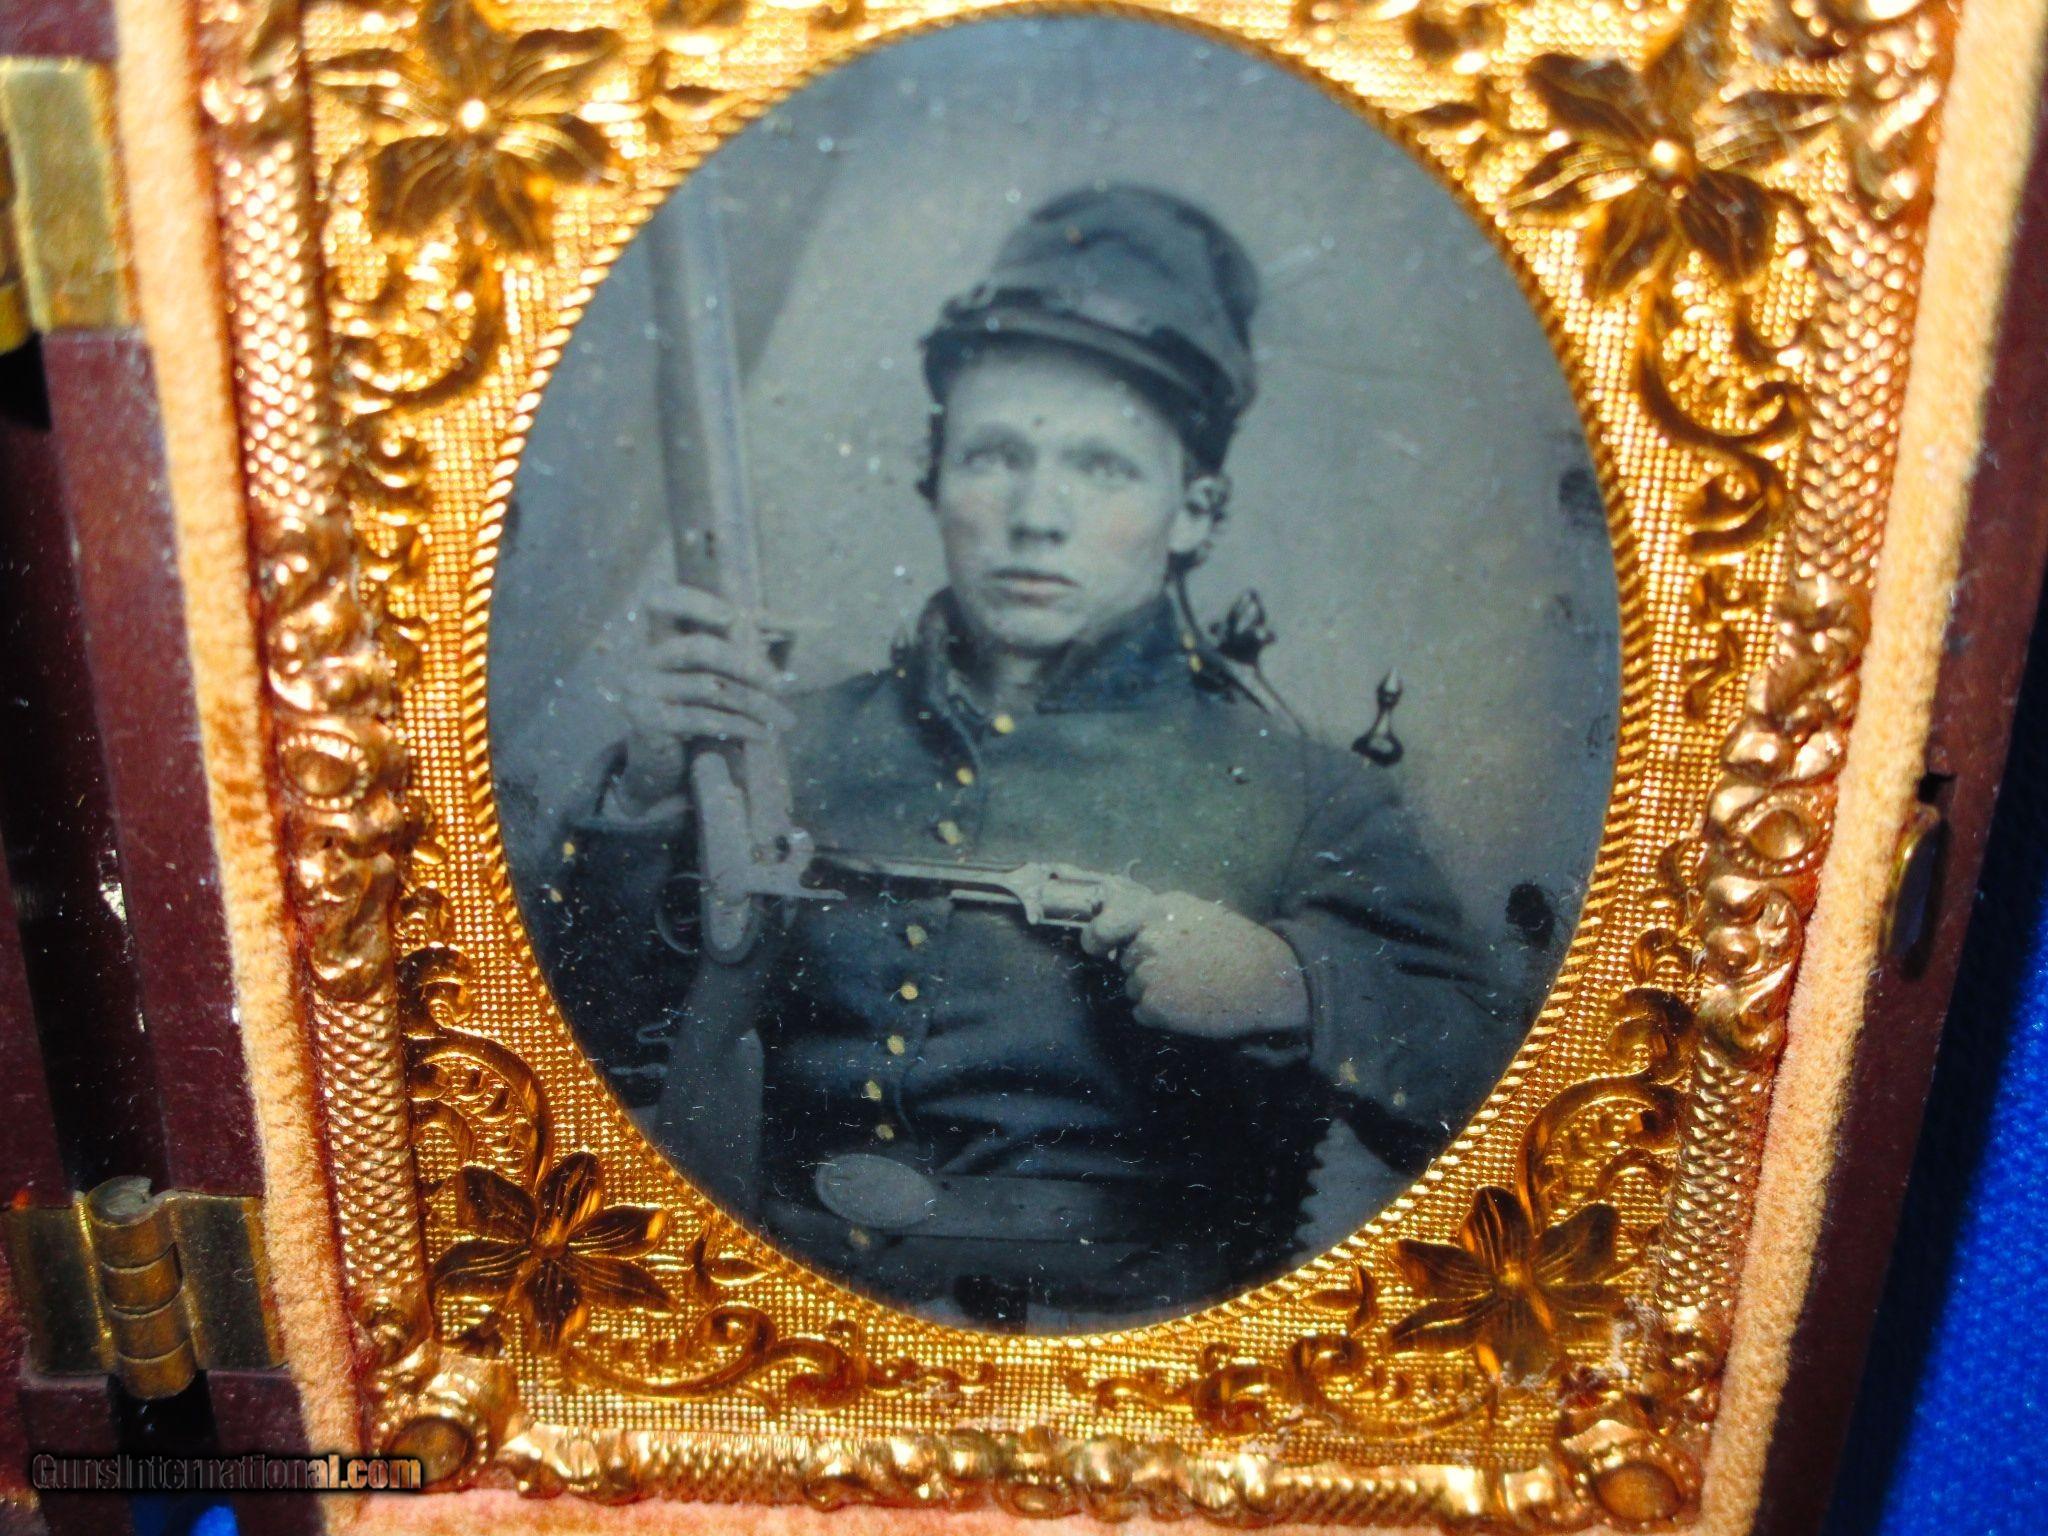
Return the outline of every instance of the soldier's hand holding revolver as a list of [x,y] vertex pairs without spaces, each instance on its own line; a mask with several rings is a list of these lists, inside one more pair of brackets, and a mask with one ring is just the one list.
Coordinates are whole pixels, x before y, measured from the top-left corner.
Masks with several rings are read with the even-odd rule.
[[1093,956],[1117,955],[1138,1022],[1179,1033],[1215,1039],[1306,1029],[1310,1017],[1307,987],[1293,949],[1279,935],[1226,907],[1181,892],[1156,893],[1128,881],[1117,881],[1081,935],[1082,947]]
[[644,597],[645,642],[629,666],[622,692],[629,728],[624,763],[615,786],[623,811],[636,814],[684,791],[690,743],[759,739],[794,725],[794,716],[777,695],[787,681],[764,652],[750,649],[732,638],[739,612],[721,597],[702,589],[671,581],[654,588]]

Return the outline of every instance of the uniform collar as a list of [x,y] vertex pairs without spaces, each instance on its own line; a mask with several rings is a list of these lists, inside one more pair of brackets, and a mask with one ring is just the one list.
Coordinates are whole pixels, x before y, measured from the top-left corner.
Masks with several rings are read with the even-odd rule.
[[[1224,683],[1227,676],[1221,662],[1197,636],[1185,630],[1164,593],[1111,630],[1064,655],[1041,684],[1034,707],[1044,713],[1140,708],[1166,689]],[[894,671],[911,696],[926,708],[934,706],[977,726],[986,723],[986,713],[975,704],[954,662],[964,632],[956,600],[948,588],[929,600],[913,632],[897,643]]]

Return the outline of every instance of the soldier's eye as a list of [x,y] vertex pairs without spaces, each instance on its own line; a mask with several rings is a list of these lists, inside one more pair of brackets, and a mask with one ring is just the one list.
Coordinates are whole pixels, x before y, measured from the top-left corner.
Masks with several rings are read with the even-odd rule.
[[1120,454],[1107,450],[1085,450],[1076,456],[1076,466],[1081,473],[1092,479],[1113,484],[1125,484],[1140,478],[1140,472],[1132,461]]
[[1015,472],[1024,467],[1024,454],[1020,446],[1014,443],[1000,441],[971,444],[962,449],[958,462],[970,471],[983,472],[1001,470]]

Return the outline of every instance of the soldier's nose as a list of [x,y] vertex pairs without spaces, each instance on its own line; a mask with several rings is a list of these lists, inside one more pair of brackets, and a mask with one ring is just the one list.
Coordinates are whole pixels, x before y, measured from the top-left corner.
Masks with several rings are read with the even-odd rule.
[[1010,533],[1013,542],[1024,543],[1058,543],[1066,537],[1066,529],[1043,522],[1019,519],[1011,524]]
[[1068,499],[1063,489],[1040,482],[1024,490],[1012,503],[1009,524],[1013,537],[1058,539],[1064,537],[1071,527],[1072,517]]

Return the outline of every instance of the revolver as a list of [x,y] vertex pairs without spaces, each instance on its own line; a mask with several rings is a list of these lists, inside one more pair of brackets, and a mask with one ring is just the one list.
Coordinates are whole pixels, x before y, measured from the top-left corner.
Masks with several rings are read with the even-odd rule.
[[1035,861],[1016,865],[886,857],[823,847],[814,850],[814,864],[848,874],[939,886],[955,902],[1019,908],[1028,924],[1079,929],[1085,926],[1101,908],[1112,878],[1065,864]]

